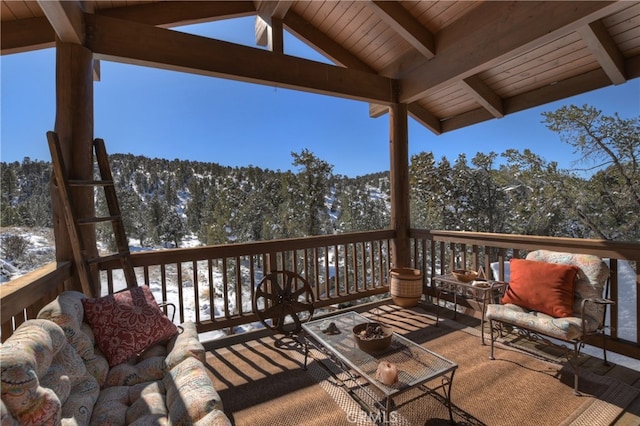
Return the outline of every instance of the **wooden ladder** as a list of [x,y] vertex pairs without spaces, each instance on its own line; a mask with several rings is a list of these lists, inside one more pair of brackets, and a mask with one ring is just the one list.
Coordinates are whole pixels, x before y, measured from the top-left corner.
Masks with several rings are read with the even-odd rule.
[[[94,139],[93,146],[101,180],[68,180],[57,133],[49,131],[47,137],[51,153],[55,182],[59,195],[77,269],[83,292],[88,295],[92,295],[93,281],[90,266],[102,262],[119,259],[128,288],[137,287],[137,282],[130,256],[129,247],[112,176],[104,141],[100,139]],[[71,187],[103,187],[105,196],[110,216],[96,217],[77,217],[71,202]],[[111,222],[117,249],[115,253],[105,256],[89,257],[81,237],[80,227],[103,222]]]

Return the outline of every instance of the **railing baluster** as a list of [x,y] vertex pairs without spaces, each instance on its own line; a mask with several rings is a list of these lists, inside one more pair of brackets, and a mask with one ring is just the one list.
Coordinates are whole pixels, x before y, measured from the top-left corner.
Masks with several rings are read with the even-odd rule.
[[185,308],[183,293],[183,288],[182,267],[182,263],[177,261],[176,266],[176,274],[178,295],[179,305],[179,314],[180,322],[184,322],[184,306]]
[[194,303],[195,319],[195,323],[201,323],[200,316],[200,307],[199,292],[198,269],[198,264],[197,260],[192,260],[193,280]]
[[207,261],[208,282],[209,300],[210,312],[209,319],[213,321],[215,318],[215,303],[214,305],[215,288],[213,274],[213,260],[209,258]]
[[[162,301],[168,301],[167,292],[167,283],[166,270],[166,266],[163,262],[160,266],[161,285],[162,297]],[[164,310],[165,314],[167,314],[168,310],[168,309],[165,305]]]
[[222,275],[223,283],[222,283],[224,303],[224,315],[227,319],[231,318],[229,307],[229,297],[228,286],[227,263],[227,259],[225,256],[222,260]]
[[241,258],[239,256],[235,258],[235,267],[236,271],[235,280],[236,305],[236,313],[239,315],[243,315],[243,309],[242,304],[243,306],[242,293],[242,272],[241,268],[242,264]]
[[250,302],[250,306],[252,306],[252,302],[255,296],[255,288],[256,284],[255,279],[255,264],[257,260],[258,259],[254,259],[254,256],[249,256],[249,275],[250,295],[251,299]]
[[[609,263],[610,273],[610,297],[614,300],[619,300],[618,271],[618,263],[617,259],[610,259]],[[618,304],[610,306],[610,326],[611,328],[610,333],[613,338],[618,337],[618,314],[619,308]]]
[[325,299],[329,299],[331,296],[331,277],[329,261],[329,246],[325,246],[324,249],[324,254],[325,276]]

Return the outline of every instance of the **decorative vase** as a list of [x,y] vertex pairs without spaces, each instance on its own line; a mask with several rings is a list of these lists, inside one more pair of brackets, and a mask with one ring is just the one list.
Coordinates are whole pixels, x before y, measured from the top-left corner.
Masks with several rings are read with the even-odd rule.
[[390,291],[393,302],[402,307],[412,307],[418,304],[422,296],[423,288],[422,274],[419,269],[407,268],[394,268],[390,270]]

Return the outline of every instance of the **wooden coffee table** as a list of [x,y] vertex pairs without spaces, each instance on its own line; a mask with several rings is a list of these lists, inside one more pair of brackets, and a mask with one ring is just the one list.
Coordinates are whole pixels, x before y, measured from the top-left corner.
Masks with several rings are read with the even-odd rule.
[[[451,402],[451,390],[454,374],[457,368],[457,364],[430,350],[398,334],[393,334],[391,346],[381,353],[369,354],[359,349],[352,335],[352,329],[356,324],[373,321],[355,312],[349,312],[311,321],[303,324],[303,340],[305,351],[305,359],[304,366],[306,370],[310,345],[327,355],[328,359],[336,365],[374,401],[376,406],[369,406],[368,409],[380,409],[382,420],[389,422],[391,416],[393,398],[409,390],[417,388],[429,393],[441,390],[446,402],[452,424],[453,416]],[[375,378],[378,365],[382,361],[388,361],[396,365],[400,374],[398,382],[390,386],[382,383]],[[334,323],[340,333],[325,333],[321,330],[330,322]],[[435,387],[426,386],[431,382],[437,382]]]

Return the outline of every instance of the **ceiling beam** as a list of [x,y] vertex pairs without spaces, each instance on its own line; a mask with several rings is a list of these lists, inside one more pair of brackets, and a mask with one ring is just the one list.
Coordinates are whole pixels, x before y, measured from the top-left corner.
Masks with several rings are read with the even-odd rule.
[[256,44],[262,46],[267,46],[269,50],[274,52],[283,53],[284,48],[283,37],[284,39],[282,20],[289,10],[293,3],[292,1],[254,1],[257,12],[255,23],[255,30]]
[[612,83],[616,85],[627,82],[624,71],[624,58],[602,21],[598,20],[582,27],[578,31],[583,40],[602,68],[609,77]]
[[468,94],[472,96],[476,101],[496,118],[500,118],[504,117],[504,111],[501,98],[490,88],[485,84],[479,76],[476,75],[463,79],[460,83]]
[[[170,27],[252,15],[256,12],[252,2],[242,1],[165,1],[159,2],[97,10],[96,14],[107,16],[164,27]],[[9,21],[3,21],[0,27],[0,54],[9,54],[54,47],[56,34],[46,17],[38,17]],[[47,0],[41,3],[49,3]]]
[[399,3],[395,1],[370,1],[366,3],[376,14],[380,18],[386,23],[398,34],[427,59],[432,59],[435,55],[435,48],[434,35],[415,18]]
[[162,1],[157,2],[97,10],[95,14],[168,28],[172,27],[213,21],[254,15],[256,10],[252,2],[248,1]]
[[440,135],[442,132],[442,123],[437,117],[417,103],[413,103],[408,105],[408,111],[410,116],[437,135]]
[[376,73],[373,69],[339,44],[334,41],[294,12],[290,10],[285,17],[283,23],[291,33],[314,49],[319,53],[335,63],[345,67],[370,73]]
[[3,55],[47,48],[55,46],[55,32],[45,17],[38,17],[11,21],[2,21],[0,28],[0,51]]
[[391,79],[373,74],[330,65],[286,55],[277,55],[264,50],[127,21],[87,14],[85,18],[89,31],[85,46],[93,51],[96,58],[211,76],[282,87],[377,103],[390,104],[395,100],[395,82]]
[[[561,36],[577,30],[587,24],[624,8],[624,2],[573,1],[559,2],[552,1],[542,2],[487,2],[480,5],[470,13],[438,33],[436,43],[437,56],[419,66],[400,81],[400,102],[410,103],[439,89],[486,70],[492,66],[498,64],[525,52],[536,46],[556,39]],[[513,27],[512,22],[520,22],[520,25]]]
[[38,4],[60,40],[65,43],[82,44],[84,41],[84,33],[83,12],[81,4],[77,1],[50,1],[38,0]]
[[[508,98],[503,99],[504,111],[505,115],[514,113],[553,102],[565,99],[590,91],[610,86],[609,76],[600,68],[586,73],[560,81],[552,85],[546,86]],[[448,132],[495,118],[484,108],[479,108],[442,121],[442,132]],[[640,55],[626,60],[625,68],[631,72],[630,78],[640,77]]]
[[[504,111],[505,115],[514,113],[581,94],[589,91],[601,89],[610,86],[609,76],[601,69],[596,69],[581,75],[569,78],[550,85],[511,97],[503,100]],[[494,118],[485,108],[479,108],[442,121],[442,132],[448,132],[489,120]],[[624,65],[625,72],[629,79],[640,78],[640,55],[626,59]]]

